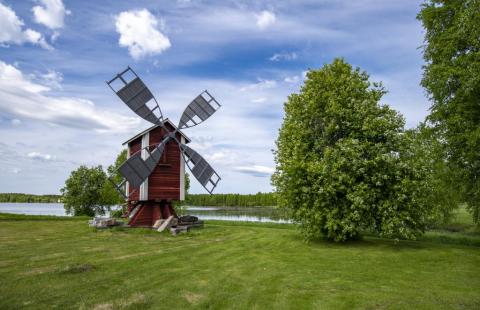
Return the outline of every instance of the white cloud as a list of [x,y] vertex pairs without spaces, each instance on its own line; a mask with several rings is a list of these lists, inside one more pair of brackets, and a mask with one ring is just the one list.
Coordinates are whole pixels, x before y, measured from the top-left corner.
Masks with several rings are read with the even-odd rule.
[[21,124],[22,122],[18,119],[12,119],[11,121],[12,125],[17,126]]
[[256,23],[259,28],[263,30],[272,25],[276,21],[276,17],[274,13],[269,11],[264,10],[259,14],[256,15],[257,21]]
[[284,80],[284,82],[292,84],[295,84],[299,82],[300,81],[300,77],[297,75],[293,75],[295,76],[286,77]]
[[116,16],[116,31],[120,34],[119,45],[123,47],[127,47],[131,56],[137,60],[145,56],[150,55],[160,54],[171,46],[170,40],[158,30],[159,22],[147,9],[138,10],[125,11]]
[[2,99],[0,102],[0,112],[9,114],[16,117],[42,121],[56,125],[75,128],[80,128],[88,130],[92,129],[101,132],[107,131],[114,132],[124,132],[136,127],[139,123],[139,118],[128,117],[97,108],[93,102],[81,98],[71,97],[56,97],[49,95],[50,87],[38,84],[30,80],[19,70],[13,66],[0,61],[0,96]]
[[275,61],[288,60],[286,61],[294,60],[298,58],[298,55],[294,52],[290,52],[292,53],[276,53],[269,58],[270,61]]
[[21,169],[14,167],[12,170],[13,173],[16,174],[20,173],[21,171]]
[[38,32],[31,29],[27,29],[23,32],[26,41],[31,43],[33,44],[37,44],[46,49],[51,50],[53,49],[46,41],[42,34]]
[[10,7],[3,5],[0,1],[0,44],[7,45],[12,43],[15,44],[20,45],[26,42],[41,46],[46,49],[53,49],[46,41],[44,37],[40,33],[29,28],[25,30],[22,29],[24,25],[23,21],[22,21]]
[[277,86],[277,82],[274,80],[265,79],[261,79],[259,78],[257,83],[251,84],[248,85],[241,88],[240,91],[244,91],[259,90],[269,89],[273,88]]
[[206,153],[205,158],[209,163],[214,164],[227,165],[231,165],[235,163],[238,159],[237,154],[236,154],[230,150],[222,149],[224,150],[217,151],[212,154],[207,154]]
[[35,160],[46,161],[56,160],[56,157],[49,154],[43,154],[39,152],[31,152],[27,154],[28,157]]
[[275,168],[258,165],[252,165],[248,166],[238,166],[233,169],[239,172],[251,175],[258,177],[269,177],[276,170],[274,169]]
[[33,13],[35,22],[42,24],[51,29],[58,29],[64,27],[64,21],[65,15],[69,15],[71,12],[65,8],[62,0],[38,0],[41,4],[32,8]]
[[50,41],[53,43],[55,43],[55,42],[58,38],[60,35],[61,34],[57,31],[54,31],[50,37]]
[[56,89],[62,89],[61,83],[63,80],[63,75],[59,72],[52,70],[48,70],[47,73],[42,74],[41,73],[39,77],[42,84]]
[[19,44],[23,43],[25,35],[22,33],[22,29],[23,23],[17,16],[15,12],[10,8],[0,3],[0,42],[5,43],[11,42]]
[[261,103],[266,101],[268,99],[264,97],[259,97],[261,98],[256,98],[251,100],[251,102],[256,103]]

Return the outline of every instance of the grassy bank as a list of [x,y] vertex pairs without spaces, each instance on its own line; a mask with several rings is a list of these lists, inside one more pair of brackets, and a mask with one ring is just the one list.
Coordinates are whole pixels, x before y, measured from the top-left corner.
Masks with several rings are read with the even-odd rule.
[[[0,309],[34,308],[135,309],[235,308],[280,309],[342,308],[401,309],[423,308],[427,309],[480,308],[480,277],[480,247],[472,245],[446,244],[434,236],[414,242],[384,240],[368,237],[361,241],[339,245],[321,241],[309,244],[303,242],[293,225],[214,222],[208,222],[204,229],[176,237],[141,229],[123,229],[96,231],[88,227],[85,219],[56,219],[2,214],[0,218]],[[474,240],[477,234],[469,237]]]

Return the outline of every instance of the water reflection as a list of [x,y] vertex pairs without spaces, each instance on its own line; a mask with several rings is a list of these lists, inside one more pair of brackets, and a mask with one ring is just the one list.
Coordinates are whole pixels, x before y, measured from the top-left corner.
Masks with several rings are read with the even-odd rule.
[[291,222],[285,212],[276,208],[266,207],[199,207],[187,206],[179,213],[193,215],[203,220],[220,220],[233,221],[256,222],[290,223]]

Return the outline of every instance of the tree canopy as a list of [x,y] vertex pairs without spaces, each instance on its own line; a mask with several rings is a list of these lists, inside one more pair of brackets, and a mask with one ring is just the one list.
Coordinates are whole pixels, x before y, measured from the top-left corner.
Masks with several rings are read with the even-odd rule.
[[457,1],[443,0],[427,0],[423,5],[418,17],[425,29],[424,58],[426,62],[422,83],[430,97],[432,103],[431,112],[428,118],[429,124],[438,136],[443,145],[443,158],[449,165],[452,172],[447,178],[458,177],[456,189],[462,193],[462,199],[467,202],[475,221],[480,223],[480,91],[480,0]]
[[405,133],[403,117],[389,106],[378,104],[385,91],[381,84],[370,83],[368,74],[352,67],[342,59],[337,59],[318,70],[309,71],[300,93],[290,95],[284,106],[285,114],[276,144],[275,159],[277,166],[271,181],[277,190],[280,205],[289,208],[292,218],[299,223],[304,236],[308,239],[324,236],[335,241],[343,241],[358,237],[362,230],[367,229],[387,237],[414,238],[424,230],[427,223],[429,211],[423,195],[425,172],[415,159],[411,141]]

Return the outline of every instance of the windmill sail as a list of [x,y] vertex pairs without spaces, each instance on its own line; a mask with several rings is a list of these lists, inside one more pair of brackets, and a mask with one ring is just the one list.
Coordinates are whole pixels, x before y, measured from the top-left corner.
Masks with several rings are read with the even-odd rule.
[[213,96],[212,96],[205,90],[192,101],[186,108],[181,117],[178,128],[182,129],[192,127],[197,125],[203,122],[217,111],[221,106],[215,99]]
[[[154,124],[160,123],[163,117],[158,103],[149,89],[133,70],[129,67],[121,73],[117,74],[113,79],[107,82],[110,87],[126,105],[134,111],[138,115],[144,119]],[[120,81],[121,87],[116,90],[111,86]]]
[[195,151],[189,147],[181,143],[181,150],[184,155],[185,161],[192,173],[195,177],[211,195],[220,180],[220,177],[215,171],[208,163],[208,162]]
[[146,149],[148,153],[148,157],[144,160],[141,156],[141,152],[138,152],[132,156],[127,159],[118,169],[119,173],[126,179],[133,188],[138,188],[149,176],[153,171],[160,160],[166,144],[170,138],[167,138],[160,143],[152,152],[148,152],[149,146]]
[[145,164],[139,153],[137,153],[126,160],[118,169],[119,173],[126,179],[133,188],[136,188],[140,186],[148,175],[148,168]]

